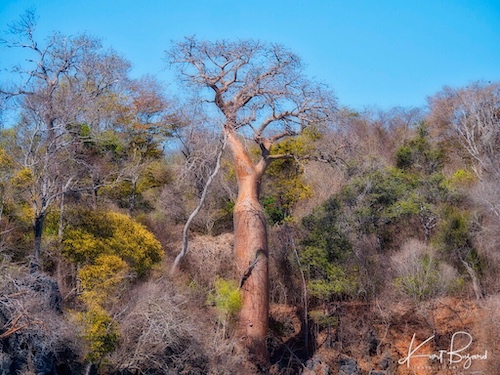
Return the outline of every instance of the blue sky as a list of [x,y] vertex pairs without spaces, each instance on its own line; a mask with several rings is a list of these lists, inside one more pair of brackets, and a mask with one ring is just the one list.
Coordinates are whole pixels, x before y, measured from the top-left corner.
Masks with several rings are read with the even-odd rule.
[[[102,38],[104,45],[115,49],[133,64],[132,75],[154,74],[166,82],[173,80],[173,73],[165,70],[164,55],[172,40],[194,35],[201,39],[255,39],[283,44],[303,58],[309,75],[332,86],[341,104],[357,109],[374,106],[385,109],[395,106],[425,106],[427,96],[433,95],[445,85],[462,86],[476,80],[492,81],[500,79],[500,0],[255,0],[249,1],[227,0],[84,0],[0,0],[0,31],[32,5],[36,8],[39,19],[37,35],[42,38],[52,31],[59,31],[69,36],[85,31]],[[4,68],[17,60],[10,50],[0,49],[0,67]]]

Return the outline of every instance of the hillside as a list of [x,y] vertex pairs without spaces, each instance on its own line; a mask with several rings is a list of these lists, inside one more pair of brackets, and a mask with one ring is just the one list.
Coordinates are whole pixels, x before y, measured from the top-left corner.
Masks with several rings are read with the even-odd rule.
[[428,108],[400,108],[358,111],[339,105],[332,90],[306,76],[301,59],[286,47],[249,40],[208,42],[191,37],[174,42],[167,56],[191,96],[176,100],[155,77],[130,78],[130,63],[89,35],[67,36],[55,33],[49,41],[37,43],[33,37],[34,13],[26,12],[9,47],[26,49],[33,57],[11,86],[1,88],[2,99],[16,115],[16,125],[0,130],[0,374],[142,374],[497,374],[500,326],[499,232],[500,216],[500,82],[477,82],[461,88],[444,88],[428,98]]
[[[401,121],[409,112],[394,111],[383,124],[378,114],[345,113],[343,133],[328,132],[295,140],[323,157],[332,150],[331,138],[344,146],[329,163],[313,160],[274,163],[262,187],[262,201],[269,225],[270,318],[267,344],[271,374],[403,374],[496,373],[498,342],[497,224],[495,174],[485,169],[479,180],[476,167],[451,132],[446,134],[435,112],[419,115],[417,123]],[[188,166],[198,157],[195,152],[186,159],[173,155],[145,166],[134,191],[127,179],[101,188],[96,209],[91,202],[97,197],[76,190],[65,193],[64,212],[55,205],[45,219],[40,268],[34,272],[30,265],[33,237],[26,197],[35,181],[25,169],[16,169],[13,132],[3,130],[3,146],[1,316],[2,355],[0,364],[3,372],[76,374],[81,373],[135,374],[178,373],[192,374],[249,373],[256,369],[243,366],[249,360],[234,349],[239,345],[234,335],[241,302],[238,273],[233,262],[232,205],[236,188],[232,166],[225,156],[202,209],[191,224],[189,251],[176,274],[171,274],[172,263],[181,248],[183,224],[197,202],[196,173],[207,173]],[[111,168],[113,158],[102,159]],[[207,172],[214,159],[206,159]],[[129,206],[132,190],[135,206]],[[204,151],[213,147],[206,141]]]
[[[0,364],[4,375],[20,371],[24,374],[36,373],[83,374],[96,372],[110,374],[222,374],[243,373],[240,359],[234,355],[234,341],[231,337],[231,321],[221,321],[221,312],[207,298],[201,286],[205,279],[214,279],[216,275],[227,273],[222,262],[216,269],[207,266],[207,258],[199,253],[202,259],[191,259],[194,275],[182,274],[169,281],[161,267],[146,281],[141,282],[121,292],[120,299],[111,310],[120,332],[120,343],[99,368],[91,368],[83,355],[88,349],[82,340],[81,324],[75,317],[75,307],[71,300],[62,301],[56,282],[45,276],[32,276],[10,266],[2,268],[2,355]],[[419,303],[392,295],[382,294],[370,300],[333,301],[329,307],[329,319],[316,320],[316,316],[324,316],[324,307],[311,307],[308,311],[308,338],[306,343],[304,327],[304,310],[302,306],[286,302],[285,296],[277,296],[277,302],[271,304],[269,342],[272,374],[452,374],[456,373],[495,374],[500,366],[495,354],[499,349],[499,296],[494,294],[478,302],[466,297],[435,297]],[[193,241],[193,252],[202,249],[209,251],[209,259],[220,256],[222,251],[230,248],[232,240],[227,234],[212,238],[203,237]]]

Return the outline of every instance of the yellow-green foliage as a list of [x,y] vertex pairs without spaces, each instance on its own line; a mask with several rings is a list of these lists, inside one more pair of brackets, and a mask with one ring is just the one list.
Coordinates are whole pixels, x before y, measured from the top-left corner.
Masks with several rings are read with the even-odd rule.
[[79,211],[70,219],[70,223],[65,231],[63,253],[75,262],[82,264],[94,264],[97,258],[102,255],[115,255],[124,261],[140,276],[144,275],[153,265],[161,260],[162,256],[161,244],[145,227],[126,215],[114,212],[90,211]]
[[80,265],[78,275],[82,291],[79,298],[85,303],[86,311],[79,314],[79,319],[83,326],[83,337],[88,345],[87,359],[94,363],[99,363],[108,354],[115,350],[118,340],[117,326],[106,310],[117,298],[118,290],[131,270],[136,272],[139,276],[143,275],[156,263],[161,260],[162,254],[161,245],[145,227],[126,215],[114,212],[81,210],[68,211],[67,216],[68,224],[64,232],[63,245],[63,254],[67,257]]
[[20,190],[24,190],[28,188],[32,182],[34,178],[32,171],[28,168],[23,168],[17,172],[13,177],[12,181],[12,185],[16,188]]
[[214,290],[209,297],[209,302],[216,306],[219,316],[220,321],[227,321],[238,314],[241,308],[242,302],[242,295],[235,280],[225,280],[221,278],[217,278],[214,283]]
[[63,253],[74,261],[78,263],[93,262],[98,255],[103,252],[105,246],[102,239],[87,231],[82,228],[71,228],[64,232],[64,242]]
[[475,183],[477,179],[473,172],[467,170],[459,169],[453,175],[450,180],[451,186],[460,187],[466,186],[469,187]]
[[18,211],[17,217],[18,215],[18,220],[26,225],[31,225],[32,221],[35,217],[35,213],[33,207],[29,204],[25,202],[20,202],[17,207]]
[[125,278],[129,268],[125,261],[115,255],[111,255],[101,254],[95,261],[94,265],[87,265],[81,268],[78,273],[82,290],[81,299],[88,305],[98,304],[102,305],[109,301],[110,297],[114,295],[117,288]]
[[166,165],[163,160],[155,160],[148,165],[146,169],[143,177],[139,181],[138,191],[143,192],[149,189],[161,186],[166,184],[171,181],[171,177],[168,169]]
[[314,140],[319,137],[312,129],[310,131],[297,137],[287,139],[272,147],[271,154],[276,155],[286,155],[290,157],[275,160],[269,166],[266,173],[266,178],[265,193],[262,202],[270,220],[273,223],[279,223],[290,218],[293,206],[302,199],[306,199],[312,195],[312,190],[305,182],[303,178],[303,168],[296,158],[314,154]]
[[2,173],[8,171],[12,168],[14,164],[12,159],[5,150],[6,149],[0,148],[0,173]]
[[321,328],[325,328],[333,326],[337,326],[339,322],[338,317],[328,313],[323,310],[314,310],[309,312],[309,318],[316,324]]
[[88,345],[86,358],[93,363],[100,363],[106,355],[114,351],[118,343],[119,335],[117,325],[101,306],[95,304],[85,312],[78,314],[78,320],[83,324],[83,337]]
[[321,135],[317,129],[312,127],[307,129],[299,136],[295,137],[287,138],[272,147],[271,154],[287,154],[299,157],[310,155],[315,151],[315,146],[313,142],[321,138]]
[[162,250],[161,245],[151,232],[148,231],[143,225],[132,220],[129,216],[117,213],[111,213],[107,215],[115,225],[114,235],[109,239],[108,243],[111,251],[122,257],[127,263],[131,265],[139,275],[143,275],[148,270],[156,263],[160,261],[162,257]]

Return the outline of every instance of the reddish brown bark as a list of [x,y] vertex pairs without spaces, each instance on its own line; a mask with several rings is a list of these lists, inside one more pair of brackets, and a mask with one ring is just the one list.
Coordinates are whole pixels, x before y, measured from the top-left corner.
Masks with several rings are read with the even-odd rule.
[[257,364],[267,365],[269,360],[267,351],[266,340],[268,328],[269,298],[267,227],[264,211],[259,201],[260,182],[266,166],[265,160],[254,166],[240,141],[231,131],[228,135],[228,143],[235,160],[238,185],[238,195],[234,210],[234,227],[235,241],[234,248],[236,265],[242,293],[243,302],[238,321],[238,334],[243,344],[249,352],[252,361]]

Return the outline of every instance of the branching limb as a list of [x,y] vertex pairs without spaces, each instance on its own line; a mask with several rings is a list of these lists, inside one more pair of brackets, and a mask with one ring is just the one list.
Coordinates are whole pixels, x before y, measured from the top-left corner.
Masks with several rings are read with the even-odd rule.
[[20,319],[23,315],[21,312],[11,323],[10,321],[10,328],[9,328],[4,332],[0,335],[0,339],[2,339],[6,338],[11,335],[20,330],[27,327],[30,324],[26,323],[18,326],[17,324]]
[[188,250],[189,236],[189,228],[192,222],[197,215],[201,209],[204,203],[210,186],[217,174],[220,169],[222,155],[227,143],[227,138],[225,134],[221,146],[217,155],[216,164],[214,169],[208,179],[205,185],[199,202],[197,206],[193,211],[186,222],[183,231],[183,241],[182,248],[180,252],[177,256],[171,269],[171,274],[175,273],[179,266],[180,262],[184,259],[187,254]]

